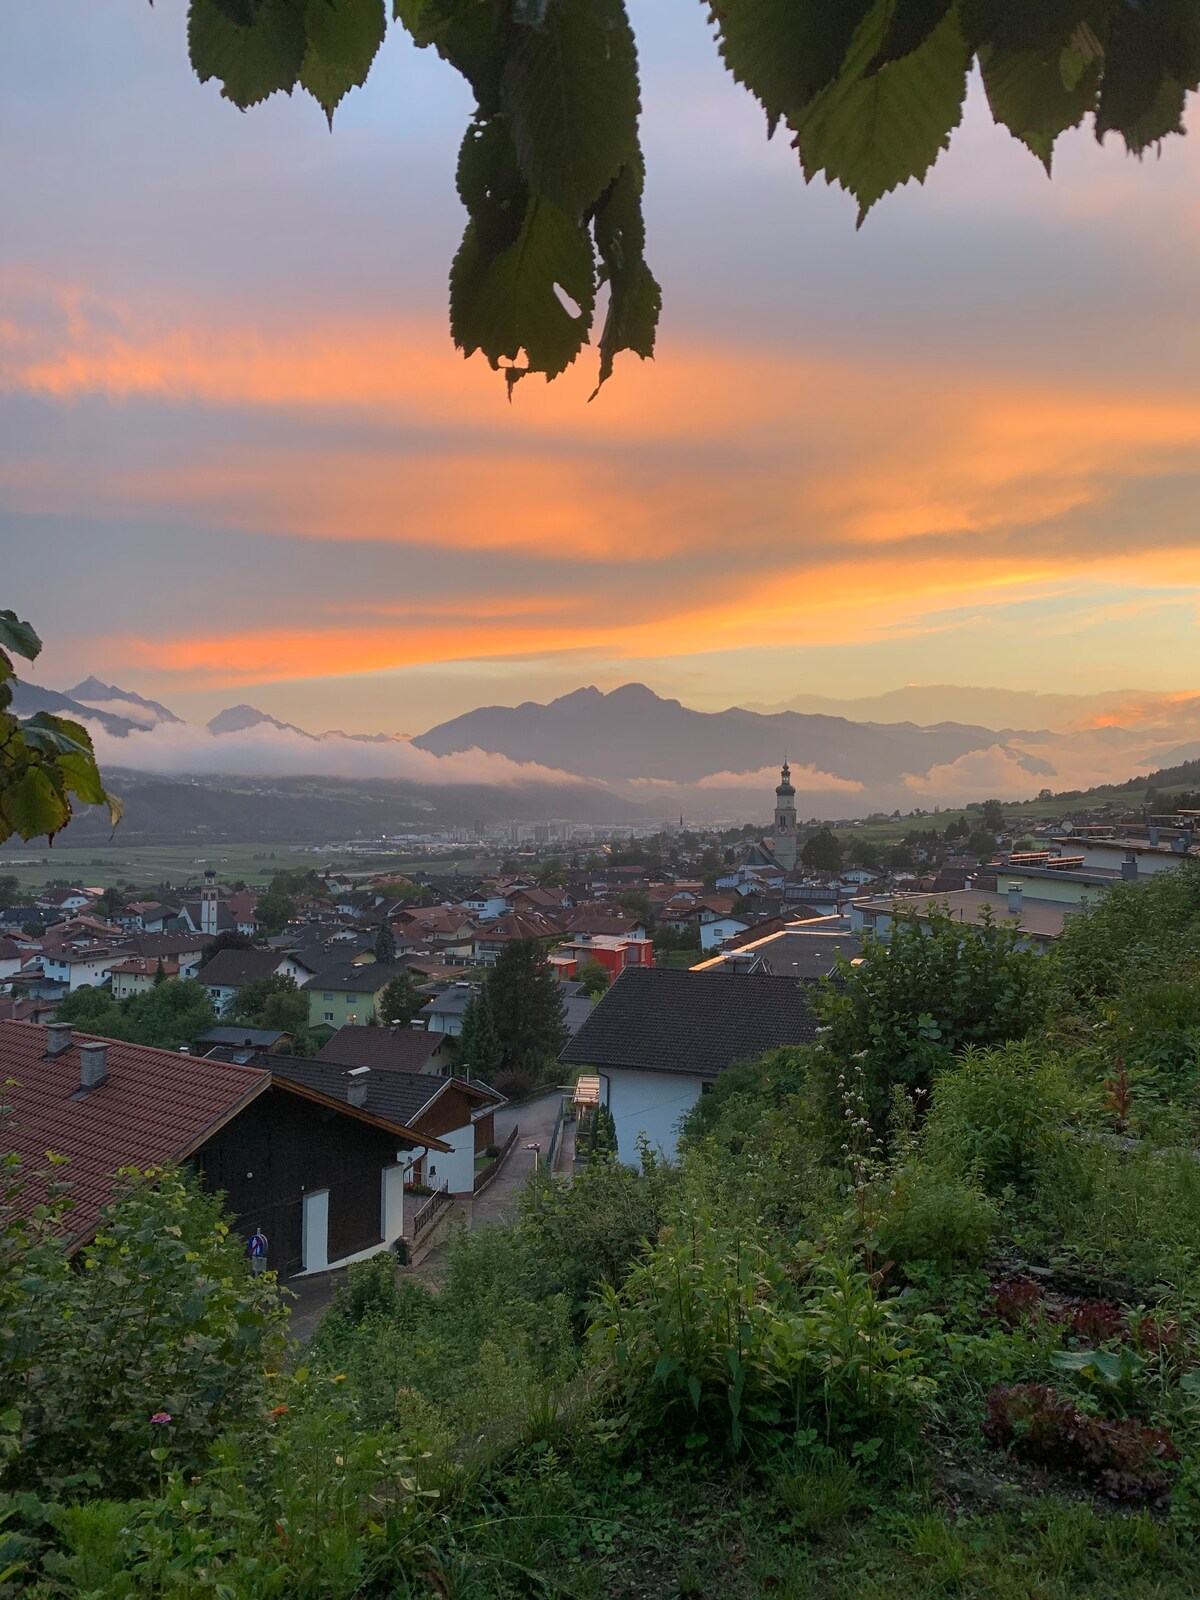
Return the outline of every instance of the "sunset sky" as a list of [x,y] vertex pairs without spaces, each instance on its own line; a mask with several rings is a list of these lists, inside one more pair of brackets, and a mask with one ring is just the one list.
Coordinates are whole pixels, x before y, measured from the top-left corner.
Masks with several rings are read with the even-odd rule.
[[332,137],[312,100],[278,98],[243,115],[189,72],[183,0],[8,5],[0,70],[0,602],[33,619],[48,644],[38,680],[61,688],[90,673],[161,699],[192,719],[241,700],[312,727],[415,732],[469,707],[639,679],[696,707],[876,693],[910,681],[1090,691],[1200,689],[1200,383],[1200,149],[1183,139],[1141,164],[1081,133],[1061,144],[1054,181],[990,119],[975,89],[964,126],[926,184],[887,198],[858,233],[849,196],[803,183],[793,151],[766,140],[761,112],[724,73],[696,0],[634,0],[642,60],[650,260],[666,294],[657,361],[625,357],[593,405],[594,353],[561,382],[520,384],[511,403],[482,358],[464,363],[447,334],[445,275],[463,226],[452,174],[471,99],[453,71],[392,28],[368,83],[339,110]]

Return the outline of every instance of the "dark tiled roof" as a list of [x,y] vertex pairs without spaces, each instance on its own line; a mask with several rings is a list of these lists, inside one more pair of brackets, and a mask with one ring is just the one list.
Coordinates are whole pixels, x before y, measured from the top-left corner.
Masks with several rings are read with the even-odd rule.
[[771,974],[802,980],[817,980],[831,972],[839,955],[851,961],[861,956],[862,948],[859,937],[844,930],[814,931],[789,930],[764,936],[760,941],[742,944],[736,953],[739,961],[751,957],[762,958]]
[[446,1034],[409,1028],[348,1025],[339,1029],[313,1059],[322,1063],[330,1063],[345,1067],[367,1066],[382,1067],[419,1074],[430,1058],[446,1041]]
[[284,959],[284,952],[271,949],[224,949],[219,951],[198,972],[198,981],[205,986],[237,989],[274,975]]
[[0,1021],[0,1080],[14,1080],[2,1091],[10,1113],[5,1144],[24,1158],[24,1181],[18,1203],[25,1212],[44,1197],[44,1187],[33,1179],[48,1151],[69,1157],[69,1165],[59,1172],[72,1186],[69,1192],[74,1205],[67,1224],[72,1238],[88,1236],[113,1192],[113,1174],[123,1166],[151,1167],[179,1160],[199,1146],[206,1136],[269,1086],[269,1075],[254,1067],[234,1066],[138,1045],[106,1040],[108,1076],[99,1086],[80,1095],[80,1041],[91,1041],[92,1035],[74,1034],[71,1047],[55,1058],[46,1058],[47,1031],[31,1023]]
[[211,1028],[197,1038],[198,1043],[227,1046],[244,1046],[267,1050],[277,1046],[280,1041],[290,1037],[284,1030],[222,1025]]
[[132,932],[121,941],[119,948],[137,955],[154,958],[199,953],[208,941],[204,934],[183,930],[177,930],[158,933]]
[[368,962],[358,965],[343,961],[320,972],[303,986],[309,990],[327,990],[331,992],[374,994],[383,989],[389,981],[401,975],[406,969],[402,964]]
[[564,1063],[602,1069],[624,1068],[694,1075],[710,1080],[731,1063],[753,1057],[777,1046],[812,1042],[816,1037],[818,1022],[809,1005],[807,990],[791,978],[763,975],[730,976],[681,970],[629,968],[617,979],[558,1057]]
[[[366,1096],[361,1109],[373,1117],[392,1123],[411,1134],[413,1121],[445,1087],[447,1080],[436,1075],[375,1068],[365,1074]],[[273,1055],[265,1059],[275,1077],[336,1100],[347,1102],[349,1086],[357,1080],[350,1076],[353,1068],[328,1061]]]

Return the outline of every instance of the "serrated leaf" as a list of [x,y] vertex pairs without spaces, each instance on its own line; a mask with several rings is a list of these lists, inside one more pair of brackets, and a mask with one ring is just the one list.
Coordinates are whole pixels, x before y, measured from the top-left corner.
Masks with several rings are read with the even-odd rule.
[[644,223],[642,213],[643,168],[640,153],[627,165],[596,208],[593,221],[595,241],[601,262],[601,280],[610,283],[610,298],[599,346],[601,359],[598,383],[591,399],[612,374],[615,355],[629,349],[644,359],[652,357],[662,300],[661,289],[644,261]]
[[921,46],[942,21],[954,0],[897,0],[881,46],[867,69],[869,76],[888,63],[901,59]]
[[731,73],[759,99],[766,111],[771,129],[783,118],[800,113],[820,91],[838,75],[855,32],[871,6],[872,0],[722,0],[711,6],[710,17],[718,26],[720,51]]
[[500,88],[501,106],[508,119],[518,163],[532,193],[553,203],[569,217],[578,218],[597,201],[630,157],[636,144],[639,103],[635,45],[622,0],[551,0],[541,25],[517,24],[513,30]]
[[305,0],[260,0],[250,26],[237,25],[213,0],[191,0],[188,28],[189,50],[193,68],[202,82],[215,78],[222,83],[222,94],[244,110],[279,90],[289,92],[296,84],[306,52]]
[[1116,10],[1105,45],[1106,56],[1096,120],[1096,136],[1102,140],[1108,131],[1120,131],[1129,149],[1136,154],[1169,134],[1183,132],[1182,115],[1187,90],[1195,88],[1200,74],[1200,18],[1193,0],[1141,0],[1136,6],[1125,1]]
[[474,90],[481,113],[490,116],[496,108],[508,34],[512,25],[510,5],[504,0],[394,0],[394,15],[420,48],[431,47],[465,77]]
[[18,618],[13,610],[0,610],[0,648],[31,661],[36,659],[42,648],[41,640],[30,624]]
[[387,15],[384,0],[308,0],[305,16],[307,47],[300,73],[299,83],[324,109],[332,127],[333,111],[350,90],[363,84],[386,33]]
[[1100,64],[1079,62],[1079,70],[1070,86],[1065,80],[1060,55],[1046,56],[1033,51],[1015,53],[984,46],[979,55],[981,73],[993,118],[1026,145],[1050,171],[1054,142],[1061,133],[1080,124],[1086,114],[1094,108],[1100,81]]
[[881,45],[890,12],[890,0],[879,0],[856,34],[839,77],[821,92],[799,119],[789,118],[807,180],[821,172],[850,191],[859,202],[859,226],[876,200],[913,176],[921,180],[948,144],[951,132],[961,120],[969,57],[956,12],[952,11],[918,50],[867,78],[862,76]]
[[[596,297],[593,247],[586,231],[549,202],[531,197],[517,238],[496,252],[490,251],[475,221],[469,223],[451,273],[451,327],[456,344],[468,355],[481,350],[494,368],[502,361],[517,363],[523,351],[528,365],[516,368],[517,376],[528,370],[554,377],[572,363],[586,338]],[[573,314],[559,298],[559,288],[579,306],[579,314]]]
[[57,791],[50,773],[41,765],[30,766],[16,783],[0,789],[0,836],[6,837],[15,831],[24,841],[44,835],[51,837],[60,830],[70,818],[70,806]]

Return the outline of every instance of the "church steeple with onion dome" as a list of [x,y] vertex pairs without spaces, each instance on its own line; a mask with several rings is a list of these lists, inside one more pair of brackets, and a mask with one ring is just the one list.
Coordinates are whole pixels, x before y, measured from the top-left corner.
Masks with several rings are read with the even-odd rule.
[[790,765],[785,758],[781,771],[781,781],[776,790],[773,842],[774,855],[780,867],[789,872],[795,870],[797,858],[797,847],[795,790],[791,782]]

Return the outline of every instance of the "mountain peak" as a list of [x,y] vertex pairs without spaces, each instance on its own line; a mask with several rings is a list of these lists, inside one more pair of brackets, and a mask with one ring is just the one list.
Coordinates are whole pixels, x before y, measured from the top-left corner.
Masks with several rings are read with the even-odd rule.
[[218,736],[242,731],[257,726],[265,725],[306,738],[314,737],[295,725],[283,722],[256,708],[243,703],[220,712],[207,723],[209,733]]
[[69,699],[86,704],[108,705],[115,702],[127,708],[139,707],[153,714],[154,721],[179,723],[183,720],[161,703],[116,685],[106,684],[91,675],[66,692]]

